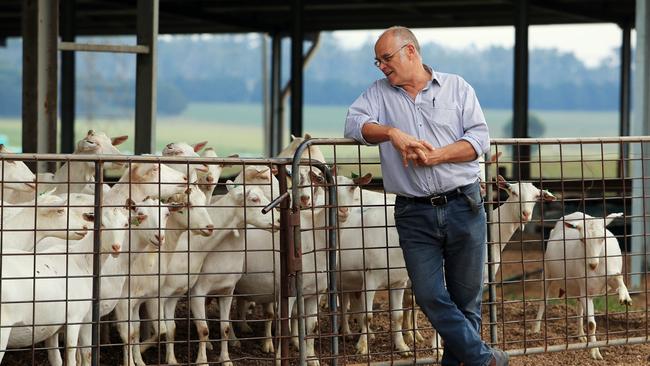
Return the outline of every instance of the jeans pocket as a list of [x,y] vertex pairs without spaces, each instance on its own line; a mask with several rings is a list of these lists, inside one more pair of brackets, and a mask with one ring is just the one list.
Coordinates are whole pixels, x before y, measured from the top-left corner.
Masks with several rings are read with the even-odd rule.
[[395,218],[404,216],[408,211],[411,205],[411,203],[402,201],[403,200],[398,199],[395,203],[394,216]]

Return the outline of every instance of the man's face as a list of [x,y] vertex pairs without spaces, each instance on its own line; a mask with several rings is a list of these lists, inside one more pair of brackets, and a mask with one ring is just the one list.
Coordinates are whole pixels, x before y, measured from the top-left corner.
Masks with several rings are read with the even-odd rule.
[[410,78],[411,70],[408,54],[411,46],[407,43],[399,43],[395,37],[385,36],[378,40],[375,46],[375,63],[378,63],[378,67],[387,78],[391,85],[397,86],[405,83]]

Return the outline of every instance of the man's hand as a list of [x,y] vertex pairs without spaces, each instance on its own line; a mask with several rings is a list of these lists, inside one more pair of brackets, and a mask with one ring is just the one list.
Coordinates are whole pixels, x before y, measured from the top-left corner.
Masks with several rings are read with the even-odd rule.
[[[395,148],[401,153],[403,165],[407,168],[409,160],[413,160],[417,165],[418,163],[419,155],[416,150],[428,150],[431,145],[412,136],[403,132],[396,128],[391,128],[388,133],[391,142]],[[426,146],[422,143],[428,144]]]
[[439,164],[445,161],[443,159],[443,154],[444,150],[435,148],[428,142],[423,140],[419,140],[416,144],[409,144],[409,148],[412,149],[412,155],[408,157],[415,162],[415,164],[419,166],[430,166]]
[[444,163],[464,162],[473,160],[477,158],[477,154],[471,144],[465,140],[461,140],[446,146],[439,148],[435,148],[429,143],[426,141],[420,140],[416,143],[408,145],[407,149],[411,149],[413,155],[409,156],[409,159],[414,161],[418,166],[432,166]]

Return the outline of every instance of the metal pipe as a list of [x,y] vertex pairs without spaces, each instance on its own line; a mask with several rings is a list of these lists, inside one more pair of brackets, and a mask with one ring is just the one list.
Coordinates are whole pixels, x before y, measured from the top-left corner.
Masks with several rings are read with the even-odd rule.
[[[329,231],[328,262],[328,303],[330,311],[332,324],[331,326],[333,330],[339,329],[338,323],[337,306],[337,294],[338,290],[336,274],[337,262],[337,230],[338,216],[337,189],[336,182],[332,175],[330,170],[324,165],[318,166],[325,175],[329,189],[328,206],[328,215],[329,221],[327,225]],[[331,339],[331,352],[333,356],[331,363],[332,366],[337,366],[337,357],[339,352],[338,345],[338,336],[336,331],[332,331],[333,335]],[[309,139],[305,142],[309,145]]]
[[[289,200],[283,199],[280,202],[281,215],[280,218],[280,244],[281,248],[280,265],[281,276],[280,287],[280,346],[281,366],[289,366],[289,341],[290,334],[289,325],[289,319],[290,313],[288,307],[289,297],[291,296],[294,289],[291,285],[288,266],[289,258],[293,257],[289,255],[293,248],[294,242],[291,230],[291,224],[290,220],[291,216],[290,204]],[[280,165],[278,171],[279,191],[283,192],[281,197],[288,193],[287,188],[287,178],[286,165]]]
[[[491,245],[498,245],[492,242],[496,239],[492,238],[490,230],[487,230],[487,242],[489,243],[487,246],[487,259],[490,264],[488,267],[489,295],[490,306],[489,307],[490,329],[490,340],[495,345],[498,341],[497,313],[496,296],[496,288],[495,277],[496,273],[492,269],[496,266],[492,263],[494,259],[492,254]],[[497,218],[493,217],[493,211],[491,208],[490,202],[493,192],[492,184],[486,184],[486,195],[489,199],[484,208],[487,214],[488,222],[488,227]],[[485,166],[484,172],[488,172],[488,167],[487,162],[491,161],[490,154],[486,154],[484,162]],[[487,177],[481,177],[481,179],[487,179]]]
[[98,160],[95,164],[95,173],[94,202],[93,255],[93,274],[92,303],[92,345],[91,362],[93,366],[100,366],[100,328],[99,324],[100,318],[101,275],[101,231],[103,179],[103,162]]
[[[308,146],[304,141],[297,149],[292,162],[292,173],[291,177],[292,183],[292,203],[291,210],[293,230],[292,232],[294,241],[292,250],[293,256],[299,258],[302,254],[301,248],[302,244],[300,228],[300,194],[299,190],[300,182],[300,174],[297,174],[299,171],[302,153]],[[296,300],[298,323],[299,351],[299,365],[306,365],[306,347],[305,338],[306,334],[305,329],[304,308],[303,287],[302,268],[295,268],[295,278]]]

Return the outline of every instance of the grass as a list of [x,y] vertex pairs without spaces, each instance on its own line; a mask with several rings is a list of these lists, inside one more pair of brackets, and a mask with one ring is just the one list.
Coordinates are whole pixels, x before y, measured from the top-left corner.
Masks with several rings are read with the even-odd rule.
[[[190,143],[206,140],[216,149],[218,156],[227,156],[236,153],[243,157],[259,157],[263,155],[264,128],[262,121],[262,108],[261,104],[192,103],[180,116],[158,116],[156,130],[156,149],[158,153],[170,141],[184,141]],[[557,145],[533,147],[531,153],[531,177],[558,178],[600,178],[617,176],[618,145],[610,144],[605,146],[595,145],[566,145],[561,148]],[[617,112],[565,111],[534,111],[535,116],[545,125],[543,137],[560,136],[611,136],[617,133]],[[304,106],[304,131],[311,133],[313,137],[342,137],[347,106]],[[377,147],[355,147],[343,146],[338,148],[322,147],[325,156],[340,163],[343,172],[368,173],[380,176]],[[111,136],[128,134],[131,138],[120,147],[129,154],[133,151],[134,124],[131,118],[95,118],[91,120],[78,118],[74,131],[78,139],[90,129],[102,130]],[[15,151],[20,151],[22,126],[19,118],[1,118],[0,123],[0,143],[4,143]],[[496,110],[486,109],[485,113],[492,137],[503,137],[512,114],[510,110]],[[506,168],[506,172],[511,172],[512,150],[509,146],[499,146],[499,151],[504,151],[500,165]],[[364,165],[344,165],[358,161],[360,156]],[[560,152],[564,162],[559,162]]]

